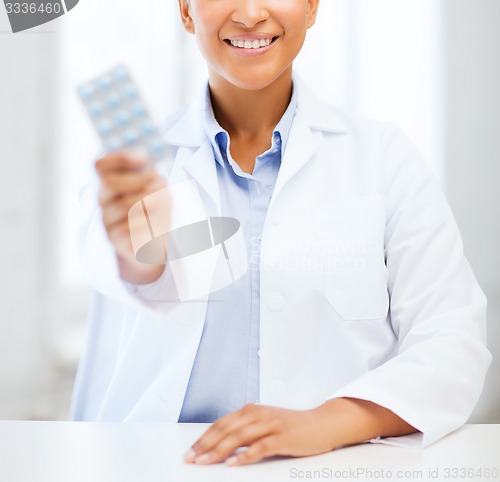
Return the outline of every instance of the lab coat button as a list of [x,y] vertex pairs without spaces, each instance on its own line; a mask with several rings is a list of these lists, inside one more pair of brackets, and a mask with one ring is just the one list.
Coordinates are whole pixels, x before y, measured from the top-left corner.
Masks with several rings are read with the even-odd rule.
[[277,379],[270,381],[268,386],[269,392],[272,396],[277,396],[282,395],[285,391],[286,387],[285,383],[281,380]]
[[272,215],[270,220],[272,225],[276,226],[280,224],[280,219],[278,215],[274,214],[275,215]]
[[268,303],[268,307],[273,311],[277,311],[281,310],[284,306],[285,304],[285,300],[283,296],[279,293],[272,293],[269,298]]

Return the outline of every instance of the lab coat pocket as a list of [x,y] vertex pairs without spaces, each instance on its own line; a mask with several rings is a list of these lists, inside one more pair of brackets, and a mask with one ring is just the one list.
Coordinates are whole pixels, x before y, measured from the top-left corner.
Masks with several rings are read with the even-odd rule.
[[349,199],[338,203],[313,207],[313,216],[317,231],[321,255],[321,265],[324,281],[325,296],[341,318],[345,320],[363,320],[386,319],[389,307],[389,297],[387,287],[388,272],[385,264],[384,245],[385,217],[386,219],[384,196],[373,195]]

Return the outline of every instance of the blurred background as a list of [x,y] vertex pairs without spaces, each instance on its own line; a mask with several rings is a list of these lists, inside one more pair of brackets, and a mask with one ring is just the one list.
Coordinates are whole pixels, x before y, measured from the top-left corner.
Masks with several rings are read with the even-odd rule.
[[[130,68],[156,120],[190,100],[207,75],[193,38],[182,32],[175,0],[82,0],[76,8],[59,19],[23,33],[11,34],[3,3],[0,7],[0,144],[2,148],[0,186],[0,419],[67,419],[76,366],[83,347],[89,287],[81,275],[76,234],[78,227],[78,190],[90,170],[100,146],[75,92],[75,87],[124,61]],[[295,69],[320,96],[372,118],[395,122],[408,134],[426,158],[447,196],[462,232],[466,254],[489,301],[488,322],[488,345],[494,356],[483,395],[470,421],[478,423],[500,423],[500,68],[500,2],[496,0],[322,0],[317,24],[312,28]]]

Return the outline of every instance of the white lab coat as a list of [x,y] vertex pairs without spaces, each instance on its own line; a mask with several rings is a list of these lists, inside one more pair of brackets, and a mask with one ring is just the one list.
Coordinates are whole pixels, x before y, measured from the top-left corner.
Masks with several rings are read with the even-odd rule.
[[[372,441],[409,446],[426,446],[464,424],[477,402],[491,358],[485,346],[486,300],[466,262],[458,229],[444,195],[415,148],[395,126],[350,115],[317,99],[295,74],[294,80],[299,105],[266,219],[261,242],[260,403],[296,409],[312,408],[331,398],[346,396],[370,400],[392,410],[421,432],[408,436]],[[207,305],[206,299],[182,303],[161,301],[175,299],[175,286],[168,268],[157,282],[137,288],[120,281],[113,251],[101,224],[94,182],[83,193],[84,222],[82,232],[82,261],[95,292],[90,314],[87,346],[78,375],[72,407],[74,419],[106,421],[177,421],[202,332]],[[195,179],[209,215],[220,214],[219,190],[213,152],[202,123],[203,98],[201,94],[192,105],[173,114],[164,124],[164,136],[169,148],[168,159],[157,168],[168,177],[170,184]]]

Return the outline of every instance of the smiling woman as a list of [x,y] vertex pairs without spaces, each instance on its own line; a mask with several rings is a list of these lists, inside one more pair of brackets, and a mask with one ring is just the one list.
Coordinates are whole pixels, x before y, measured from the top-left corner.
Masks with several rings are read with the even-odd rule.
[[[291,82],[291,65],[302,47],[308,29],[314,24],[319,1],[305,1],[233,2],[206,0],[180,0],[181,14],[186,31],[195,35],[198,46],[207,63],[212,82],[219,82],[224,79],[232,85],[249,90],[261,89],[285,74]],[[261,46],[261,39],[270,44]],[[237,46],[231,45],[231,41],[238,42]]]
[[292,85],[292,64],[302,47],[308,30],[315,22],[319,1],[257,2],[220,2],[208,0],[179,1],[184,29],[195,36],[199,48],[206,61],[209,73],[212,105],[218,122],[229,133],[231,140],[231,150],[235,160],[245,172],[252,173],[257,155],[269,149],[272,131],[277,124],[290,101]]
[[[379,252],[380,236],[374,225],[383,213],[378,192],[349,203],[319,199],[322,183],[339,197],[346,193],[351,178],[341,183],[338,170],[329,176],[316,176],[309,190],[283,198],[296,181],[308,177],[309,162],[301,164],[301,156],[341,126],[318,124],[309,143],[298,142],[287,116],[271,138],[255,149],[258,156],[272,145],[271,151],[254,168],[254,176],[263,174],[259,182],[240,174],[224,186],[246,185],[257,192],[262,190],[253,218],[241,215],[242,226],[253,226],[251,247],[262,246],[261,259],[249,250],[253,266],[263,268],[262,276],[279,267],[295,283],[298,291],[285,291],[286,281],[265,279],[259,347],[253,342],[248,359],[248,297],[243,302],[234,293],[231,315],[224,315],[227,298],[215,298],[210,304],[200,354],[191,378],[184,365],[189,341],[180,345],[177,329],[187,328],[180,321],[197,320],[197,313],[171,324],[172,331],[153,339],[138,356],[139,364],[115,365],[113,356],[123,353],[126,361],[129,328],[132,333],[134,321],[111,310],[97,317],[100,329],[88,328],[102,343],[92,357],[87,350],[84,359],[92,363],[81,371],[88,375],[86,386],[76,385],[81,405],[74,418],[183,420],[214,420],[255,401],[297,409],[318,405],[333,393],[333,383],[342,386],[386,354],[366,351],[347,362],[351,347],[367,347],[378,336],[389,299],[380,295],[387,291],[385,271],[376,271],[378,261],[385,257]],[[9,66],[0,91],[0,122],[3,151],[0,267],[2,316],[0,321],[0,417],[13,419],[66,419],[75,368],[83,346],[88,284],[83,276],[75,233],[78,230],[78,191],[100,148],[83,109],[75,95],[75,87],[117,64],[127,63],[156,119],[192,100],[206,76],[205,62],[192,35],[186,35],[180,22],[178,1],[84,0],[66,16],[31,31],[30,34],[11,34],[7,13],[0,14],[0,48],[4,66]],[[397,123],[408,133],[444,186],[464,235],[465,250],[490,301],[490,349],[498,353],[499,287],[500,259],[498,254],[500,191],[497,189],[499,138],[494,129],[499,125],[498,60],[500,57],[499,1],[487,0],[475,3],[454,0],[324,0],[294,67],[318,96],[368,117]],[[500,357],[496,356],[479,406],[472,415],[474,423],[499,423]],[[184,135],[177,136],[181,169],[194,169],[212,147],[205,146],[199,157],[188,155],[197,148],[193,144],[196,122],[184,126]],[[298,319],[311,320],[313,311],[292,304],[292,300],[313,302],[313,308],[327,310],[319,331],[301,332],[300,346],[289,343],[299,327],[290,323]],[[164,383],[169,374],[152,368],[151,377],[145,375],[144,357],[157,362],[157,369],[166,354],[178,355],[174,365],[180,367],[182,382]],[[215,365],[217,361],[204,362],[206,352],[225,353],[235,372],[252,367],[249,376],[236,383]],[[279,165],[272,150],[284,153],[265,233],[261,233],[261,210]],[[331,352],[331,339],[346,340],[325,368],[303,353]],[[229,139],[224,132],[214,131],[219,170],[233,158],[226,156]],[[366,292],[371,284],[376,288],[354,302],[342,286],[359,286]],[[136,332],[152,338],[157,325],[149,318]],[[391,293],[393,329],[398,327],[402,337],[406,326],[397,323],[394,292]],[[284,341],[271,348],[266,337],[272,329]],[[207,172],[202,173],[208,191],[215,195],[213,180]],[[363,227],[357,221],[361,212],[370,212],[370,223]],[[333,151],[327,163],[340,169],[339,157]],[[297,130],[309,109],[304,110],[292,123]],[[259,380],[256,359],[275,371],[263,370]],[[234,320],[239,321],[240,343],[235,343]],[[232,143],[229,151],[235,159],[244,159]],[[304,283],[316,279],[315,290],[305,291]],[[295,227],[288,237],[280,236],[290,223]],[[407,374],[393,381],[394,387],[410,377]],[[200,139],[206,138],[205,129],[196,129]],[[286,377],[285,361],[295,377]],[[379,257],[367,258],[365,252],[379,253]],[[339,185],[327,185],[330,179],[339,179]],[[227,320],[221,327],[209,320]],[[144,369],[134,379],[136,365]],[[248,156],[248,172],[255,160]],[[313,373],[304,383],[300,375]],[[363,276],[363,267],[369,266],[368,276]],[[223,199],[226,207],[235,197]],[[330,144],[319,144],[324,153]],[[290,176],[299,169],[304,176]],[[274,34],[274,27],[261,31]]]
[[[364,441],[421,447],[427,446],[463,424],[477,402],[491,357],[484,344],[485,299],[465,258],[458,229],[445,198],[421,156],[405,135],[392,124],[370,120],[319,99],[293,70],[293,64],[317,15],[320,0],[179,0],[183,28],[195,37],[208,69],[208,80],[192,104],[168,116],[162,129],[168,155],[153,167],[131,152],[108,153],[96,162],[96,177],[83,192],[82,201],[87,215],[82,226],[83,265],[96,291],[90,323],[90,336],[75,392],[73,417],[80,420],[214,422],[186,454],[186,462],[244,464],[274,455],[308,456]],[[166,185],[166,177],[170,186],[187,181],[197,183],[206,216],[226,216],[240,221],[252,269],[227,286],[193,302],[181,302],[167,247],[165,264],[146,265],[137,259],[130,243],[129,209]],[[168,219],[177,219],[185,206],[174,198],[154,207]],[[190,276],[186,270],[183,283],[195,282]],[[217,282],[216,268],[208,274]]]

